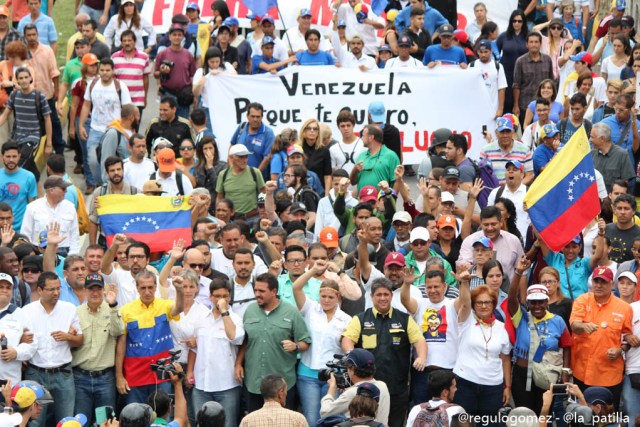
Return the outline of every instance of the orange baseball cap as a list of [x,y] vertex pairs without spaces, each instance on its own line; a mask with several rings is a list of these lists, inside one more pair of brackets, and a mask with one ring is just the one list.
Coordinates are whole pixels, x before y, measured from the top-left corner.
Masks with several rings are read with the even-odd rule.
[[172,148],[163,148],[158,152],[157,159],[160,172],[171,172],[175,171],[176,167],[175,160],[175,154]]
[[98,58],[95,54],[91,53],[86,53],[88,54],[83,55],[81,62],[82,64],[89,65],[94,65],[100,62]]
[[320,233],[320,242],[324,244],[328,248],[337,248],[338,246],[339,238],[337,230],[333,227],[327,226],[322,229]]
[[7,17],[10,16],[10,12],[8,7],[4,5],[0,5],[0,15],[7,16]]
[[444,214],[446,215],[443,215],[438,219],[437,224],[438,228],[442,228],[449,227],[456,229],[457,227],[457,222],[454,216],[448,214]]

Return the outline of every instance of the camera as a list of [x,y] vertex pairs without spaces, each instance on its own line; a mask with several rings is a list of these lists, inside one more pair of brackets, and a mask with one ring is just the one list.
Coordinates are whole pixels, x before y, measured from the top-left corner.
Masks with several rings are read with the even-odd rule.
[[[165,82],[169,79],[170,75],[170,72],[168,73],[161,72],[160,74],[160,78],[161,82]],[[160,64],[168,67],[171,69],[173,68],[175,64],[173,61],[165,60]]]
[[165,60],[160,64],[163,65],[170,67],[168,68],[173,68],[175,64],[173,61]]
[[319,369],[318,376],[319,381],[328,381],[330,378],[332,372],[333,374],[338,388],[343,390],[351,386],[351,380],[347,372],[346,364],[347,356],[340,354],[334,354],[334,359],[326,363],[326,368]]
[[553,395],[568,395],[568,386],[565,384],[553,384],[552,391]]
[[170,357],[158,359],[156,362],[150,365],[152,371],[156,373],[158,380],[165,380],[170,379],[169,373],[173,373],[181,378],[185,377],[183,372],[178,373],[172,363],[179,359],[182,350],[177,349],[175,350],[169,350]]

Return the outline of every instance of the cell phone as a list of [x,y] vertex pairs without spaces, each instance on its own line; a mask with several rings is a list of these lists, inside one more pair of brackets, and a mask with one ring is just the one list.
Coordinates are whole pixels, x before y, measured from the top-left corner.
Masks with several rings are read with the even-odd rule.
[[565,384],[554,384],[552,390],[553,395],[564,395],[568,394],[568,386]]
[[115,412],[113,407],[109,406],[101,406],[103,407],[98,407],[95,409],[96,423],[98,425],[100,425],[109,419],[115,417]]
[[482,133],[484,136],[487,132],[487,125],[483,125],[482,128]]

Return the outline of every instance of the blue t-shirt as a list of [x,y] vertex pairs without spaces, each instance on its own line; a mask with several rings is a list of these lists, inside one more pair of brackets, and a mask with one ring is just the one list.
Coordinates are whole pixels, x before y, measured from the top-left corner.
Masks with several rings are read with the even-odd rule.
[[[633,141],[633,132],[630,120],[634,117],[632,115],[627,123],[624,123],[618,122],[615,114],[610,116],[603,119],[601,123],[605,123],[611,128],[611,141],[615,144],[628,151],[631,161],[631,165],[635,164],[632,145]],[[620,140],[620,138],[628,122],[629,125],[624,139]],[[637,128],[640,129],[640,122],[636,118]]]
[[[564,110],[564,106],[560,103],[556,101],[552,102],[549,116],[549,120],[555,123],[560,122],[560,116]],[[538,116],[536,112],[536,101],[535,99],[528,104],[528,109],[532,112],[534,116],[532,122],[538,121]]]
[[295,54],[298,59],[298,64],[302,66],[307,66],[330,65],[336,65],[331,55],[324,51],[319,51],[315,53],[312,53],[307,50]]
[[271,159],[270,166],[270,174],[281,174],[286,168],[288,163],[286,154],[283,150],[279,152],[274,154]]
[[38,38],[40,43],[48,46],[52,43],[58,41],[58,34],[53,19],[43,13],[41,13],[35,22],[32,22],[31,15],[28,14],[20,20],[17,29],[20,34],[24,34],[24,27],[28,24],[34,23],[35,24],[38,31]]
[[555,153],[554,151],[550,149],[544,144],[540,144],[535,150],[532,156],[534,171],[534,173],[536,176],[540,174],[542,168],[546,166],[551,160]]
[[444,64],[457,65],[461,63],[467,63],[466,56],[464,50],[457,46],[452,46],[448,49],[441,48],[441,45],[432,45],[427,48],[423,57],[423,64],[428,65],[430,62],[439,61]]
[[[277,59],[272,57],[271,59],[265,58],[264,55],[254,55],[252,58],[252,74],[260,74],[267,73],[267,71],[260,69],[259,66],[260,63],[264,62],[267,64],[272,64],[278,62]],[[281,66],[278,70],[278,71],[282,69],[282,67]]]
[[34,176],[31,172],[21,168],[15,173],[9,174],[4,167],[0,171],[0,202],[6,203],[11,206],[14,218],[13,228],[16,232],[20,231],[21,226],[28,202],[30,198],[35,199],[37,196],[37,184]]
[[248,165],[257,168],[265,157],[269,155],[275,137],[273,130],[263,123],[256,133],[250,133],[249,126],[248,124],[244,125],[241,132],[239,126],[231,139],[232,143],[231,145],[240,144],[245,145],[250,153],[251,153],[248,158]]
[[[592,272],[590,265],[590,258],[576,258],[569,267],[565,267],[565,257],[563,253],[550,251],[544,259],[548,266],[554,267],[558,271],[560,278],[562,292],[569,298],[575,299],[588,291],[588,280]],[[571,287],[571,292],[569,289],[569,283]]]

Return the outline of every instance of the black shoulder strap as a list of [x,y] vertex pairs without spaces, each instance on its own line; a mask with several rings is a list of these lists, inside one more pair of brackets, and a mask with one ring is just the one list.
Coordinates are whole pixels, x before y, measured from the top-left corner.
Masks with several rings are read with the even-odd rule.
[[156,173],[158,172],[154,171],[149,177],[149,180],[156,180]]
[[108,183],[104,183],[101,187],[100,195],[102,196],[106,194],[107,190]]
[[[500,198],[501,198],[503,193],[504,193],[505,188],[506,184],[505,186],[500,186],[496,194],[496,195],[495,199],[496,201]],[[495,200],[494,202],[495,205]]]
[[117,94],[119,100],[121,105],[122,105],[121,90],[120,80],[114,78],[114,82]]
[[559,130],[560,138],[562,139],[566,130],[567,122],[568,118],[563,118],[565,119],[560,120],[559,125]]
[[226,179],[228,175],[229,169],[229,167],[225,168],[222,174],[222,194],[224,195],[226,194],[224,190],[224,186]]
[[[18,284],[19,294],[20,292],[22,306],[26,305],[27,303],[27,295],[26,284],[23,280],[19,280]],[[10,313],[14,312],[16,308],[15,305],[13,309]],[[11,310],[11,305],[8,310],[7,311]]]
[[179,193],[179,195],[183,195],[184,197],[184,188],[182,179],[183,175],[181,171],[180,170],[176,170],[175,172],[175,176],[178,189]]

